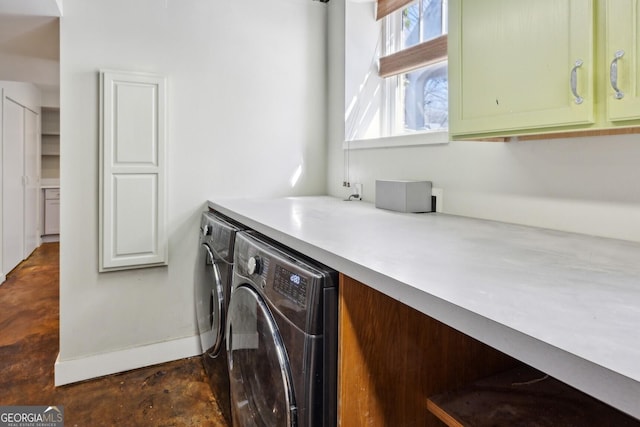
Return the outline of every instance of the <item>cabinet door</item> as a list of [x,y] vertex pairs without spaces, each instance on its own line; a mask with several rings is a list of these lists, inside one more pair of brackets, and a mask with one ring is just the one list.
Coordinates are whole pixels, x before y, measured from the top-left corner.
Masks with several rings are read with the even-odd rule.
[[608,0],[606,10],[606,65],[609,69],[603,70],[605,75],[609,77],[609,83],[607,87],[607,108],[609,121],[615,122],[636,119],[640,118],[640,33],[640,13],[638,0]]
[[101,146],[100,201],[100,271],[168,264],[168,243],[165,228],[166,180],[165,137],[165,77],[135,73],[106,71],[101,73]]
[[[450,0],[449,60],[450,86],[450,134],[455,135],[486,134],[490,133],[517,134],[518,130],[593,123],[594,118],[593,55],[593,0]],[[575,92],[583,99],[577,101],[570,82],[575,66]]]
[[60,220],[60,199],[46,199],[45,202],[45,210],[44,233],[46,235],[52,235],[59,234],[60,226],[59,228]]
[[25,184],[24,191],[24,256],[25,260],[38,246],[39,231],[38,222],[39,178],[39,171],[40,167],[39,156],[39,146],[38,129],[39,115],[25,107],[24,112],[24,177]]
[[23,182],[24,144],[24,108],[20,105],[5,96],[2,100],[3,104],[2,175],[2,214],[3,272],[8,273],[23,260],[24,250],[24,187]]

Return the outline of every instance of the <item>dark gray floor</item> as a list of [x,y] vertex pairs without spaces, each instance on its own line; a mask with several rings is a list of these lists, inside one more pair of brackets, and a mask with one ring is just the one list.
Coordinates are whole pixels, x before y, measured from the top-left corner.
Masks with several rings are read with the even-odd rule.
[[65,426],[226,426],[207,382],[200,358],[191,358],[61,387],[54,387],[54,366],[59,346],[59,246],[56,242],[43,245],[7,276],[7,280],[0,288],[0,406],[19,405],[41,405],[64,406]]

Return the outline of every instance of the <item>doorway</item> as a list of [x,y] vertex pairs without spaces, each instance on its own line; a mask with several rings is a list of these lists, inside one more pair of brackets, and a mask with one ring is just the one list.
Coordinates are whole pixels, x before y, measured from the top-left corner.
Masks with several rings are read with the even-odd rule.
[[[3,220],[0,226],[0,238],[2,245],[0,252],[0,283],[17,264],[28,257],[43,241],[59,241],[59,227],[46,226],[45,218],[59,223],[60,155],[60,128],[59,124],[60,98],[60,61],[59,10],[50,6],[56,2],[42,1],[37,10],[28,7],[25,2],[6,2],[0,5],[0,82],[11,89],[4,92],[20,93],[20,97],[2,97],[3,106],[0,110],[5,120],[0,120],[0,130],[9,132],[11,139],[11,147],[4,137],[2,150],[7,156],[0,155],[0,160],[8,178],[0,180],[0,208]],[[58,200],[49,201],[47,195],[55,195],[57,189]],[[24,94],[28,102],[14,102]],[[53,214],[46,217],[45,207]]]

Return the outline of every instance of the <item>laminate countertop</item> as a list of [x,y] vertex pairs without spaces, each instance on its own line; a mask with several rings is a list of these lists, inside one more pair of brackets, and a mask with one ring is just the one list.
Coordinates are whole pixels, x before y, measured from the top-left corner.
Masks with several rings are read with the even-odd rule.
[[269,199],[218,199],[209,201],[208,206],[379,291],[640,419],[640,243],[624,241],[436,213],[408,214],[376,209],[373,204],[324,196]]

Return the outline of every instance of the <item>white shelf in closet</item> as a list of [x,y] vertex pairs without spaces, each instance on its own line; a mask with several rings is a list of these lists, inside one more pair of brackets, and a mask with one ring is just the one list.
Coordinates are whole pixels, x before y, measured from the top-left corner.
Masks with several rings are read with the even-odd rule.
[[42,134],[41,145],[41,156],[60,156],[60,141],[58,135]]
[[60,129],[59,108],[55,107],[42,107],[41,112],[41,135],[60,135]]
[[59,178],[60,135],[60,131],[59,108],[55,107],[42,107],[41,112],[41,177],[48,179],[55,179]]

